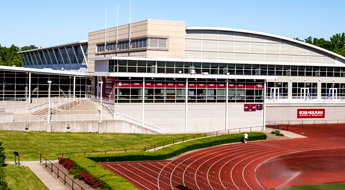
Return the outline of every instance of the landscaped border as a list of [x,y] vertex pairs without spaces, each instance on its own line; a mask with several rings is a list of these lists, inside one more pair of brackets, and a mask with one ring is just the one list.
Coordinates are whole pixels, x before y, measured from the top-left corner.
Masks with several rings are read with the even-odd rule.
[[[210,147],[218,145],[236,142],[240,142],[243,138],[243,133],[238,134],[230,134],[211,137],[189,141],[183,143],[172,145],[156,151],[152,152],[143,152],[145,151],[137,152],[123,153],[103,155],[83,156],[73,156],[69,158],[78,166],[80,172],[87,172],[93,177],[104,183],[103,189],[137,189],[134,185],[123,178],[110,171],[106,169],[102,166],[96,163],[101,162],[109,162],[132,161],[157,160],[162,160],[174,157],[186,152],[193,150]],[[249,141],[259,140],[263,140],[267,138],[266,134],[258,132],[249,133]]]

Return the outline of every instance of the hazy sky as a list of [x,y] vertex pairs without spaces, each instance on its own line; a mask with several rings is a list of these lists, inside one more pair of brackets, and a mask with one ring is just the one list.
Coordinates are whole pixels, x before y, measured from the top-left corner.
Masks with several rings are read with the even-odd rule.
[[[185,21],[187,26],[223,27],[259,31],[292,38],[297,37],[304,39],[310,36],[329,39],[333,34],[345,32],[344,8],[345,0],[132,0],[132,22],[148,19]],[[108,11],[108,27],[116,26],[116,6],[119,5],[119,24],[127,24],[129,20],[129,0],[0,0],[0,44],[5,47],[13,44],[20,46],[33,44],[40,47],[44,47],[85,40],[89,32],[104,28],[104,14],[106,7]]]

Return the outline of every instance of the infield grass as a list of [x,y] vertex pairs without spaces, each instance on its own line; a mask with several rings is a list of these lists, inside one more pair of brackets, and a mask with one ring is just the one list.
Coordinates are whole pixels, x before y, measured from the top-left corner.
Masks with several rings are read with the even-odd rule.
[[[187,136],[186,134],[153,135],[145,134],[123,134],[115,133],[117,134],[103,133],[102,134],[96,133],[58,133],[36,132],[8,131],[0,131],[0,142],[2,142],[5,149],[6,161],[14,161],[14,156],[13,151],[19,151],[21,161],[38,160],[40,159],[39,153],[77,152],[92,151],[98,151],[120,149],[142,149],[145,147],[170,140]],[[57,159],[57,155],[49,156],[49,159]]]
[[333,183],[331,184],[326,184],[312,185],[302,186],[288,187],[284,188],[270,189],[273,190],[344,190],[345,188],[345,183]]

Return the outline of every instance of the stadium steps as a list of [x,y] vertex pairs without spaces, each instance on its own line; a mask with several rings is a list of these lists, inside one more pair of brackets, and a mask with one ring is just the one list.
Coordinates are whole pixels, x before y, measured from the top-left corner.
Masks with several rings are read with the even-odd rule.
[[[71,101],[73,102],[69,102],[57,107],[58,108],[54,108],[54,107],[50,109],[52,115],[56,115],[57,114],[62,110],[68,110],[74,107],[75,106],[79,105],[80,102],[76,101]],[[31,113],[31,114],[36,116],[42,119],[46,119],[47,117],[48,109],[47,107],[42,109],[41,109]]]

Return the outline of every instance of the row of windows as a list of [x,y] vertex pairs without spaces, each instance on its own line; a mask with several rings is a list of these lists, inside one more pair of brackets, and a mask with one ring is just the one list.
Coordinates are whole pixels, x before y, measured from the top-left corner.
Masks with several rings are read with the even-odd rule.
[[85,61],[83,54],[83,50],[87,58],[87,50],[88,46],[83,44],[80,48],[80,46],[71,46],[64,48],[65,47],[54,49],[47,49],[39,51],[34,51],[30,52],[22,53],[22,60],[24,61],[24,65],[44,65],[49,64],[47,65],[60,64],[70,64],[70,63],[74,64],[79,63],[79,64],[87,62]]
[[[73,93],[73,77],[65,76],[52,75],[48,75],[32,73],[31,76],[31,96],[37,98],[44,97],[48,97],[48,85],[47,81],[50,80],[52,81],[51,88],[51,97],[62,97],[71,96]],[[25,100],[29,95],[29,74],[22,72],[0,71],[0,100]],[[76,80],[75,92],[77,97],[85,97],[86,90],[86,86],[91,84],[90,79],[77,77]]]
[[[167,102],[165,103],[185,102],[186,94],[186,89],[167,89],[155,88],[153,89],[145,89],[145,102]],[[188,102],[226,102],[226,89],[188,89],[187,95],[188,97]],[[263,89],[228,89],[228,102],[263,102]],[[117,88],[116,102],[122,103],[127,102],[142,102],[142,88]]]
[[[302,83],[292,83],[292,98],[295,99],[316,99],[317,97],[317,83],[306,83],[300,82]],[[345,83],[322,83],[321,86],[321,97],[324,99],[334,98],[337,99],[345,98]],[[289,87],[287,82],[268,82],[266,88],[266,97],[269,99],[287,99],[288,97],[288,89]]]
[[[131,40],[131,48],[135,49],[138,48],[148,48],[146,47],[153,48],[167,48],[167,39],[163,38],[141,38],[143,39],[139,39]],[[97,52],[111,51],[118,50],[125,50],[130,48],[128,46],[129,42],[127,41],[122,41],[117,43],[115,42],[107,43],[106,46],[106,50],[105,48],[105,44],[97,44]]]
[[188,62],[180,62],[158,61],[148,61],[126,60],[110,60],[109,65],[109,72],[123,72],[146,73],[164,73],[187,74],[211,74],[220,75],[224,74],[237,75],[252,75],[275,76],[303,76],[318,77],[345,77],[345,67],[331,67],[309,66],[295,66],[287,65],[241,64],[212,63]]

